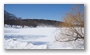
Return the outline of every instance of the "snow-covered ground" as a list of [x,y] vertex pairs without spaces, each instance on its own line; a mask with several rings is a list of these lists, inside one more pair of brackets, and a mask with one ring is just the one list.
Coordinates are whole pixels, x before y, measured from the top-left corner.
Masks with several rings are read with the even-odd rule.
[[62,42],[55,41],[55,36],[59,35],[57,33],[61,31],[59,28],[53,27],[39,27],[33,28],[29,27],[21,28],[20,26],[16,27],[5,26],[4,31],[4,45],[5,49],[84,49],[84,40],[80,40],[82,39],[74,41]]

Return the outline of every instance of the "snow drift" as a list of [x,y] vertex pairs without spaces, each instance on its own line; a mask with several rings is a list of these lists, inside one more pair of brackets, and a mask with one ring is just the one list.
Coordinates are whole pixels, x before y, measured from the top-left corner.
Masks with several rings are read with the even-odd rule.
[[[11,27],[7,25],[4,29],[4,48],[7,49],[84,49],[84,40],[83,39],[79,39],[75,41],[69,41],[65,42],[61,41],[56,41],[55,37],[58,36],[61,31],[60,28],[52,27],[38,27],[34,28],[28,27],[21,28],[23,27],[18,26],[18,28],[14,27],[15,26]],[[63,39],[62,37],[61,39],[57,38],[60,40],[65,40],[65,38]],[[62,36],[63,38],[63,35]]]

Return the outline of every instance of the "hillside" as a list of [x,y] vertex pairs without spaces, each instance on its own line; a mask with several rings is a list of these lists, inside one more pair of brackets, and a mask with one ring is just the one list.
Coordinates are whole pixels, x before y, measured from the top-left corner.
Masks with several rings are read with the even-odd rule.
[[19,17],[16,17],[16,16],[12,14],[7,12],[8,11],[4,11],[4,24],[7,24],[12,26],[13,25],[19,25],[24,27],[25,26],[30,26],[34,27],[39,26],[52,26],[56,27],[60,26],[60,25],[62,22],[54,20],[50,20],[40,19],[23,19]]

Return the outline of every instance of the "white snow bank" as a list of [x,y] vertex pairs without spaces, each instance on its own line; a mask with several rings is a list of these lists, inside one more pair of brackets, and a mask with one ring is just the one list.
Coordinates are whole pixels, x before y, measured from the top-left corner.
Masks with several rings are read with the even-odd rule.
[[[61,32],[72,34],[65,29],[67,28],[63,28],[49,27],[39,27],[33,28],[29,27],[25,28],[18,28],[20,29],[9,27],[7,28],[6,26],[4,29],[4,39],[5,37],[4,41],[4,45],[5,49],[84,49],[84,40],[80,40],[72,41],[64,42],[62,41],[69,40],[67,38],[68,36],[67,36],[61,35]],[[55,41],[55,37],[59,37],[57,36],[61,36],[58,38],[61,42],[57,41],[56,43]],[[72,38],[72,36],[69,36],[70,37]],[[29,41],[31,42],[28,42]]]
[[80,39],[82,40],[71,41],[65,42],[60,42],[56,41],[55,43],[52,44],[54,45],[50,46],[50,49],[84,49],[84,40]]
[[34,45],[31,43],[29,43],[17,40],[13,39],[7,39],[9,40],[4,40],[4,48],[7,49],[46,49],[47,47],[47,45]]

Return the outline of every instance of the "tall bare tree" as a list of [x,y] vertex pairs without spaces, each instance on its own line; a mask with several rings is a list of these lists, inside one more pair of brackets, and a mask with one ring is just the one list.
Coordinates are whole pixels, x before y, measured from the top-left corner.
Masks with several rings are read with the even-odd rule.
[[63,41],[68,41],[80,39],[84,39],[84,10],[81,9],[81,5],[77,5],[73,7],[64,17],[64,23],[62,23],[62,27],[63,25],[61,33],[58,38],[56,38],[57,41],[61,39],[59,38],[64,39],[68,38],[69,39]]

